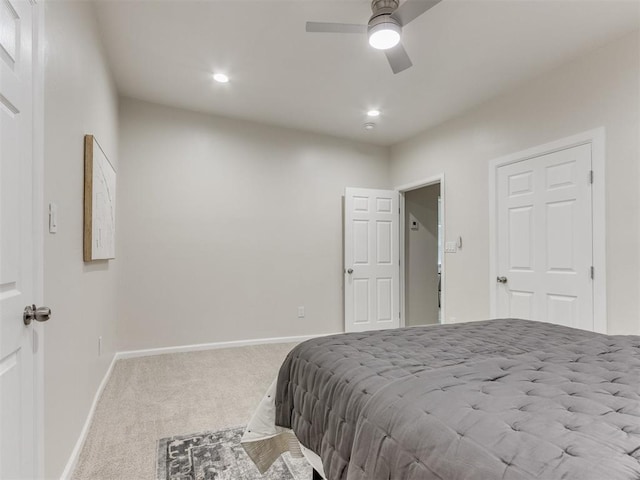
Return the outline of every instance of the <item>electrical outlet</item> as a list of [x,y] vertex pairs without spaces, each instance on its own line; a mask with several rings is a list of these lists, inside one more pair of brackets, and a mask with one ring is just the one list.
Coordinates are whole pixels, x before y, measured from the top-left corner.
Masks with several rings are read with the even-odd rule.
[[102,336],[99,336],[98,339],[98,356],[101,356],[102,354]]
[[305,316],[305,307],[303,306],[299,306],[298,309],[298,318],[304,318]]

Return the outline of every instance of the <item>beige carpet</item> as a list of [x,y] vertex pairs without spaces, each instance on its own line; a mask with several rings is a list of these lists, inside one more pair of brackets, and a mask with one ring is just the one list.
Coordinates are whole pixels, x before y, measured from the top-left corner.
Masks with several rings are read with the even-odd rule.
[[165,437],[209,431],[246,424],[264,393],[277,374],[280,363],[295,344],[274,344],[137,358],[118,361],[100,400],[72,480],[155,480],[157,440]]

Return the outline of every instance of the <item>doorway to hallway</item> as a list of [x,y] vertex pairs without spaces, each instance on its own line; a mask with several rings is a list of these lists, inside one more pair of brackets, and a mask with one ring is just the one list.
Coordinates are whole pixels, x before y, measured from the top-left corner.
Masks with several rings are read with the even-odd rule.
[[444,222],[441,183],[440,180],[400,192],[403,198],[402,221],[403,272],[402,276],[404,285],[403,314],[405,326],[428,325],[441,323],[443,307],[443,250]]

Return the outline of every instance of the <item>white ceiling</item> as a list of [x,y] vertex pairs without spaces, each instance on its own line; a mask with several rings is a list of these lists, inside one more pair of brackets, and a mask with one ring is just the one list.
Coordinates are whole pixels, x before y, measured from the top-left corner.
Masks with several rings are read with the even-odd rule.
[[[415,66],[404,72],[393,76],[383,54],[368,47],[366,36],[304,33],[306,20],[365,24],[370,14],[370,3],[365,0],[305,0],[155,1],[104,1],[98,3],[98,19],[118,89],[123,95],[183,108],[339,136],[382,145],[392,145],[449,118],[570,59],[640,27],[640,0],[445,0],[404,28],[403,40]],[[365,132],[366,110],[375,107],[383,111],[375,131]],[[215,71],[225,71],[232,79],[228,85],[215,84],[210,74]]]

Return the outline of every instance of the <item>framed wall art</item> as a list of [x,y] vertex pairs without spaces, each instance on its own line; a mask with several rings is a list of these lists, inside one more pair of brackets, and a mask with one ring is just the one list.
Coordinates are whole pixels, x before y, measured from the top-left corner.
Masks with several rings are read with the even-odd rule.
[[83,257],[85,262],[100,260],[106,260],[115,258],[115,219],[116,197],[116,170],[93,135],[85,135],[84,152],[84,240]]

